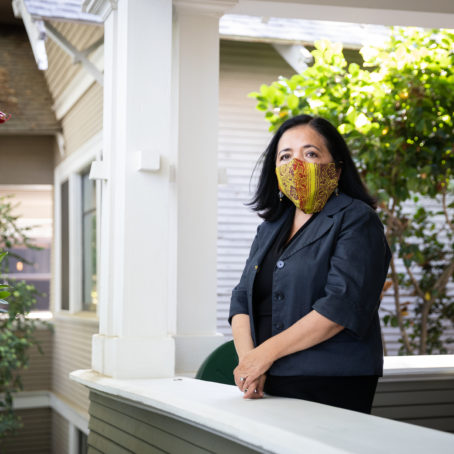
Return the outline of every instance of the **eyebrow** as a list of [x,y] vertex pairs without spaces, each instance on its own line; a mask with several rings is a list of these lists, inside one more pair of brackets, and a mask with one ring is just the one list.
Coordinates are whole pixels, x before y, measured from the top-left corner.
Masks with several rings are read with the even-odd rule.
[[[302,147],[304,149],[310,148],[314,148],[318,150],[319,151],[321,151],[320,148],[312,144],[307,144]],[[284,152],[289,151],[292,149],[289,147],[283,149],[278,152],[278,155]]]

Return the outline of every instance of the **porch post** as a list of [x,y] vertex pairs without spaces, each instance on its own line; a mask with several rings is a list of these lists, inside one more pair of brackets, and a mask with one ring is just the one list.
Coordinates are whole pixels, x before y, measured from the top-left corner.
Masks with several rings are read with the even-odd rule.
[[[98,269],[100,296],[100,333],[93,338],[92,369],[116,378],[167,377],[174,375],[175,343],[169,331],[168,305],[169,271],[169,208],[170,200],[169,163],[171,146],[172,12],[172,0],[121,0],[107,18],[105,25],[104,149],[101,166],[106,179],[103,183],[101,215],[101,257]],[[160,155],[160,164],[154,158]]]
[[203,1],[197,2],[174,0],[174,43],[173,50],[175,107],[173,121],[175,136],[176,185],[174,193],[176,208],[173,234],[175,238],[174,273],[176,309],[175,315],[176,369],[177,373],[194,372],[209,353],[224,341],[223,336],[216,333],[217,188],[218,180],[217,159],[218,137],[219,37],[219,19],[226,10],[234,5],[237,1]]

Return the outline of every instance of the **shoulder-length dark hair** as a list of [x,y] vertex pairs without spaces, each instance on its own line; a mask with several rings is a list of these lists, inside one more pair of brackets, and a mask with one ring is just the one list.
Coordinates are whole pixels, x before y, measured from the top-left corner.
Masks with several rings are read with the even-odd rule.
[[339,181],[339,190],[352,197],[363,201],[376,210],[376,199],[372,197],[364,184],[352,159],[350,151],[344,139],[335,127],[326,119],[303,114],[289,119],[281,125],[271,140],[268,146],[257,162],[256,168],[262,163],[261,172],[254,197],[249,204],[263,219],[270,221],[276,220],[286,208],[293,204],[286,196],[280,202],[278,194],[278,184],[275,172],[277,147],[279,141],[285,131],[298,125],[309,125],[323,137],[337,167],[342,169]]

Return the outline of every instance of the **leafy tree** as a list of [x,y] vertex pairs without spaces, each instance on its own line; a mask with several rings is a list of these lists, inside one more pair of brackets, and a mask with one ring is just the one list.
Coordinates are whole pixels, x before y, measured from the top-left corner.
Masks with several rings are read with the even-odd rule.
[[[1,250],[19,245],[33,246],[27,234],[28,228],[20,227],[17,222],[17,216],[12,216],[13,205],[6,199],[10,197],[0,197],[0,439],[7,437],[21,427],[20,419],[13,410],[13,393],[22,389],[20,370],[27,368],[29,359],[28,351],[35,344],[42,353],[41,349],[34,335],[36,329],[40,323],[51,329],[50,323],[28,318],[27,315],[36,303],[36,299],[39,294],[35,287],[23,281],[14,281],[10,279],[2,279],[2,274],[8,271],[8,267],[5,263],[9,253]],[[18,255],[13,255],[22,261],[26,261]]]
[[[401,354],[447,353],[446,342],[442,342],[442,334],[445,327],[454,325],[454,299],[448,294],[447,287],[454,275],[453,214],[454,204],[450,198],[453,194],[454,148],[454,34],[446,30],[424,31],[408,28],[395,30],[384,47],[363,47],[360,52],[364,60],[363,68],[355,63],[348,64],[344,57],[341,45],[323,41],[316,42],[312,54],[314,61],[312,66],[288,79],[283,77],[269,85],[261,85],[260,90],[249,95],[257,100],[257,108],[264,112],[272,130],[277,129],[282,122],[291,117],[303,113],[322,116],[335,124],[351,146],[355,160],[367,185],[380,201],[380,212],[393,254],[389,277],[393,290],[395,309],[383,317],[384,322],[400,329]],[[396,264],[399,257],[407,272],[399,274]],[[404,301],[404,293],[410,294],[410,298]],[[409,209],[410,204],[416,205],[416,209]]]

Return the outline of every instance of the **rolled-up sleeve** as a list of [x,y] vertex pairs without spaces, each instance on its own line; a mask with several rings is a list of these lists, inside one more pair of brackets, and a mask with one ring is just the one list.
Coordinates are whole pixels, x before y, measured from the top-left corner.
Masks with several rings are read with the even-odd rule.
[[330,261],[330,267],[325,288],[325,295],[316,301],[312,307],[319,313],[329,319],[345,327],[348,331],[361,338],[366,334],[371,322],[379,307],[381,294],[388,270],[391,254],[384,233],[382,224],[377,214],[373,210],[361,210],[351,215],[349,221],[345,221],[340,231],[333,254]]
[[229,316],[228,321],[230,325],[232,320],[233,316],[239,314],[249,314],[248,308],[247,293],[247,275],[251,259],[256,253],[259,247],[259,242],[258,238],[261,225],[257,226],[257,232],[251,246],[249,255],[244,268],[239,282],[237,286],[232,290],[232,294],[231,298]]

